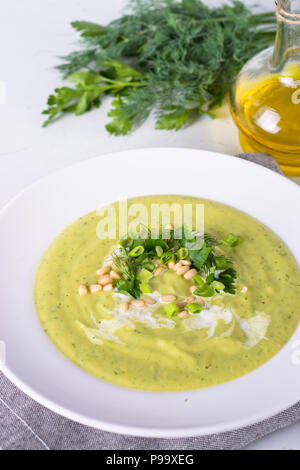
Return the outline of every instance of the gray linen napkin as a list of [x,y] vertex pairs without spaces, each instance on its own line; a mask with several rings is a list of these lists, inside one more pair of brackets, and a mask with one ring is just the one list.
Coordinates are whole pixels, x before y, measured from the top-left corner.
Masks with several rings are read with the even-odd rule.
[[[9,381],[4,375],[0,372],[0,450],[70,450],[74,449],[87,450],[195,450],[240,449],[258,439],[279,429],[286,427],[300,419],[300,403],[285,411],[265,421],[238,430],[209,436],[178,439],[158,439],[126,436],[94,429],[67,419],[49,410],[28,397]],[[271,156],[260,154],[243,154],[238,156],[262,165],[280,173],[280,169]]]

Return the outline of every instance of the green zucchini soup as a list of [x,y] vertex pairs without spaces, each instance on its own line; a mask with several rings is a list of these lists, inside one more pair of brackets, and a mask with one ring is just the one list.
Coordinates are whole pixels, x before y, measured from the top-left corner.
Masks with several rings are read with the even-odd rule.
[[[204,208],[204,233],[176,226],[173,219],[168,227],[161,225],[158,237],[153,237],[148,223],[146,237],[133,236],[131,232],[119,239],[118,226],[115,238],[101,239],[96,235],[100,217],[95,211],[80,218],[65,229],[53,242],[45,254],[37,271],[34,296],[37,313],[43,329],[57,348],[76,365],[98,378],[119,386],[143,391],[170,392],[191,390],[214,386],[240,377],[259,367],[279,352],[296,330],[300,317],[300,271],[295,259],[280,239],[266,227],[245,213],[216,202],[185,196],[146,196],[128,200],[128,209],[134,204],[143,204],[149,211],[153,204],[175,204],[181,207],[202,204]],[[118,217],[120,207],[116,202],[113,206]]]

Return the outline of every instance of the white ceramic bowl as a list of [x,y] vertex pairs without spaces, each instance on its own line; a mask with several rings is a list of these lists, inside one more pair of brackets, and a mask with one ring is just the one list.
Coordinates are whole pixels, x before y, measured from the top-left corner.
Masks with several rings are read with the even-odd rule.
[[255,371],[239,379],[213,388],[181,393],[152,393],[128,390],[105,383],[75,366],[54,347],[40,326],[33,302],[33,285],[36,269],[45,250],[62,229],[80,216],[106,203],[133,196],[156,194],[183,194],[211,199],[233,206],[250,214],[265,224],[285,242],[300,265],[300,216],[300,188],[285,178],[263,167],[232,157],[203,151],[182,149],[143,149],[107,155],[81,163],[53,174],[32,185],[5,207],[0,216],[0,297],[1,301],[0,336],[7,346],[7,361],[2,370],[15,384],[34,399],[56,412],[81,423],[110,431],[142,436],[163,437],[178,437],[208,434],[237,428],[265,419],[300,400],[300,367],[292,364],[293,347],[300,338],[300,326],[291,340],[273,359]]

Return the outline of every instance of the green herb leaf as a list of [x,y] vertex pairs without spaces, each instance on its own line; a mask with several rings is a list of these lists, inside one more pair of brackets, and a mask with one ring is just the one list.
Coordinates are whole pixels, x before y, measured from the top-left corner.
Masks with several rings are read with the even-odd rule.
[[207,246],[212,247],[219,245],[219,243],[216,238],[212,236],[209,234],[205,233],[204,236],[204,240]]
[[228,262],[224,255],[220,256],[215,256],[214,258],[214,262],[217,270],[224,270],[228,268]]
[[75,21],[71,23],[72,27],[79,32],[80,32],[82,37],[93,37],[101,35],[101,34],[105,34],[105,28],[102,26],[98,24],[90,22],[84,21]]
[[231,268],[228,268],[227,270],[223,272],[219,275],[218,280],[220,282],[225,286],[224,291],[224,292],[229,293],[233,295],[236,294],[235,280],[236,280],[237,275],[235,269]]
[[122,279],[118,280],[117,280],[115,285],[117,292],[118,292],[124,295],[127,295],[136,299],[140,297],[141,293],[140,287],[138,281],[135,279],[131,279],[130,281],[126,281]]
[[160,238],[154,239],[150,237],[145,240],[145,246],[144,244],[145,251],[149,253],[150,252],[156,253],[156,247],[161,247],[164,251],[169,249],[169,247],[165,240],[164,240]]
[[200,250],[190,250],[190,259],[195,267],[199,270],[201,269],[207,260],[212,250],[212,246],[207,246],[206,242],[205,242]]
[[215,276],[216,266],[212,266],[208,268],[208,273],[206,278],[206,282],[207,284],[211,284],[214,280]]
[[234,247],[241,243],[242,239],[238,236],[235,235],[231,233],[230,233],[224,237],[221,241],[224,245],[231,247]]
[[182,128],[187,122],[190,116],[193,111],[183,108],[178,108],[177,110],[172,112],[163,114],[161,118],[156,121],[156,129],[165,130],[170,130],[175,129],[176,131]]
[[45,127],[59,115],[64,112],[74,112],[76,106],[83,94],[82,90],[75,90],[66,86],[61,88],[55,88],[55,95],[50,95],[48,99],[48,109],[44,110],[41,114],[48,115],[48,119],[44,122],[43,127]]

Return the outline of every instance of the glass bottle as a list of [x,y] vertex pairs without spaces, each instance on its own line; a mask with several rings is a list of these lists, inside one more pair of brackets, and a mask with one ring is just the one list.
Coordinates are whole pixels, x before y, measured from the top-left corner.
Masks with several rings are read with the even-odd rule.
[[300,176],[300,0],[277,0],[276,5],[276,11],[278,24],[275,45],[263,51],[250,60],[243,68],[238,76],[231,95],[231,111],[239,130],[240,142],[245,152],[255,152],[271,154],[277,161],[285,173],[290,176]]

